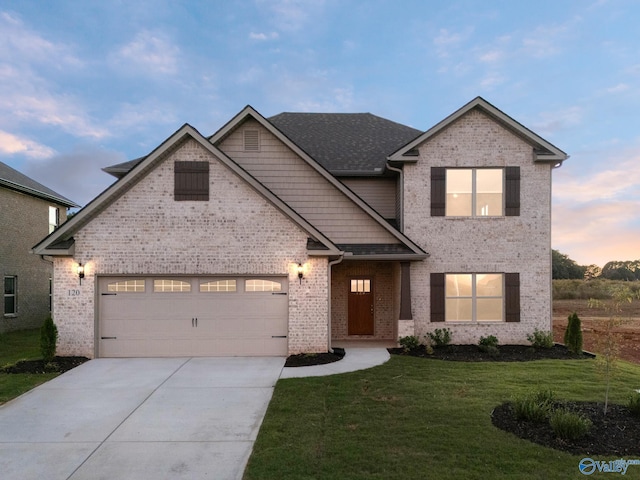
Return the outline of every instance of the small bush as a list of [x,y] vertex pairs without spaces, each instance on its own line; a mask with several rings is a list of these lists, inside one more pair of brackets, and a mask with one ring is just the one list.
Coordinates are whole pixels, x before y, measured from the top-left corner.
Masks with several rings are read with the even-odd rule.
[[50,315],[45,320],[40,331],[40,351],[45,363],[49,363],[53,361],[56,353],[56,346],[58,334],[57,328]]
[[553,337],[553,333],[549,332],[541,331],[536,328],[532,334],[527,335],[527,340],[531,343],[534,348],[543,349],[549,349],[553,347],[554,343]]
[[439,348],[444,347],[450,344],[452,336],[449,328],[445,328],[443,329],[436,329],[432,332],[427,333],[428,338],[429,338],[431,343],[435,348]]
[[593,423],[588,419],[578,414],[563,409],[559,409],[552,412],[549,419],[549,422],[556,436],[565,440],[576,440],[586,435],[589,431]]
[[564,337],[564,343],[569,351],[577,355],[582,354],[583,338],[581,328],[581,322],[576,312],[573,312],[568,318],[568,322]]
[[410,351],[416,349],[420,346],[420,342],[418,337],[416,336],[407,336],[399,338],[399,343],[404,350],[405,352]]
[[487,353],[492,356],[497,356],[499,353],[498,346],[499,342],[496,336],[492,335],[486,337],[481,337],[479,341],[478,346],[480,350]]
[[539,423],[543,423],[547,421],[552,410],[554,395],[551,390],[545,390],[532,393],[514,400],[513,405],[514,412],[518,420],[522,420]]
[[627,405],[632,415],[637,416],[635,417],[640,417],[640,392],[636,392],[630,396]]

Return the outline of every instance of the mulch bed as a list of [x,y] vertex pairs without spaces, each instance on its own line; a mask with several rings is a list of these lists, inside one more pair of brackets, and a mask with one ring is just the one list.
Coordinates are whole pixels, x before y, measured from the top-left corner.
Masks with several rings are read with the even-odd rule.
[[586,402],[567,402],[558,405],[590,419],[593,424],[588,434],[581,439],[572,441],[565,441],[556,437],[548,423],[539,423],[517,420],[513,411],[511,403],[505,403],[495,408],[492,414],[492,422],[496,427],[538,444],[578,455],[606,455],[619,457],[630,456],[637,459],[640,454],[640,418],[634,417],[626,406],[609,404],[606,417],[603,412],[603,404]]
[[49,363],[45,363],[44,360],[28,360],[20,361],[15,364],[0,369],[0,373],[17,374],[32,374],[55,373],[63,373],[76,367],[89,360],[88,358],[76,356],[66,356],[64,357],[56,356],[53,361]]
[[332,363],[340,360],[344,357],[345,353],[344,349],[340,348],[334,348],[332,353],[328,352],[324,353],[317,353],[305,354],[305,353],[289,356],[286,360],[285,367],[298,367],[320,365]]
[[594,358],[595,355],[585,352],[581,355],[573,355],[564,345],[556,344],[551,349],[538,349],[525,345],[499,345],[497,354],[493,354],[483,351],[476,345],[451,345],[432,349],[433,353],[429,354],[424,345],[406,352],[403,348],[389,348],[388,351],[392,354],[453,361],[474,362],[492,361],[507,362],[516,362],[549,359],[562,360],[569,360]]

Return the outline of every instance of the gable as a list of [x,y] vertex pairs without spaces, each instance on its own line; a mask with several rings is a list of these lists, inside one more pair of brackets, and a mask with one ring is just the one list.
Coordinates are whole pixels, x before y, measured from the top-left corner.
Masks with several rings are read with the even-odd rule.
[[[302,216],[328,236],[335,244],[372,243],[398,243],[398,239],[388,231],[344,193],[331,183],[259,122],[253,119],[248,119],[231,132],[218,144],[219,148]],[[246,150],[244,143],[244,132],[248,130],[259,132],[259,150]]]

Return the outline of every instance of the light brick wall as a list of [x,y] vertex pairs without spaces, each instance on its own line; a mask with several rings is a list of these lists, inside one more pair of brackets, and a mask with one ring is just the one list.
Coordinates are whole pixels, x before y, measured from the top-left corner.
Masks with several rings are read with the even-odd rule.
[[[308,235],[195,141],[190,139],[161,159],[152,171],[78,232],[75,236],[75,259],[57,259],[55,263],[55,319],[60,332],[59,351],[63,354],[94,356],[94,316],[96,312],[95,275],[129,274],[134,275],[173,274],[288,275],[290,284],[289,299],[289,353],[327,351],[327,259],[307,258],[306,245]],[[210,200],[206,202],[173,201],[175,160],[184,161],[210,161]],[[75,269],[76,261],[85,264],[86,277],[80,287]],[[299,262],[305,263],[305,278],[300,286],[295,268]]]
[[4,288],[4,276],[17,276],[17,315],[4,316],[4,297],[0,291],[0,332],[40,327],[49,313],[49,279],[52,274],[52,264],[37,255],[30,254],[30,249],[48,235],[49,206],[60,208],[60,223],[66,220],[66,208],[51,202],[4,188],[0,188],[0,225],[2,236],[0,245],[0,288]]
[[[405,233],[432,255],[427,260],[411,264],[412,286],[412,304],[416,335],[422,336],[436,328],[448,327],[452,330],[454,343],[476,343],[481,336],[496,335],[501,343],[528,343],[525,336],[536,328],[549,331],[551,327],[551,247],[550,243],[551,215],[551,168],[549,164],[534,163],[532,147],[477,110],[473,110],[420,147],[418,163],[405,165]],[[430,322],[430,272],[520,272],[521,323],[512,323],[468,325]],[[451,218],[430,216],[431,167],[495,167],[520,166],[521,180],[521,215],[517,217]]]

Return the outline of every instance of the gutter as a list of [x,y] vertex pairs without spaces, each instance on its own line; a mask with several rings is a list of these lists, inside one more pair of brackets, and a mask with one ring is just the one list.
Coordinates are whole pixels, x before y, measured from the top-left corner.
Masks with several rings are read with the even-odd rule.
[[333,261],[328,262],[328,273],[327,277],[328,285],[328,337],[327,344],[329,353],[334,353],[331,345],[332,339],[331,341],[332,336],[331,332],[332,328],[332,311],[331,307],[332,303],[331,286],[332,282],[332,278],[331,274],[333,266],[338,264],[342,262],[344,258],[344,252],[339,257],[339,258]]
[[391,166],[389,162],[387,162],[386,167],[391,171],[397,172],[399,175],[399,190],[400,188],[399,197],[399,203],[397,211],[399,215],[398,222],[400,231],[404,233],[404,179],[403,170],[399,168]]

